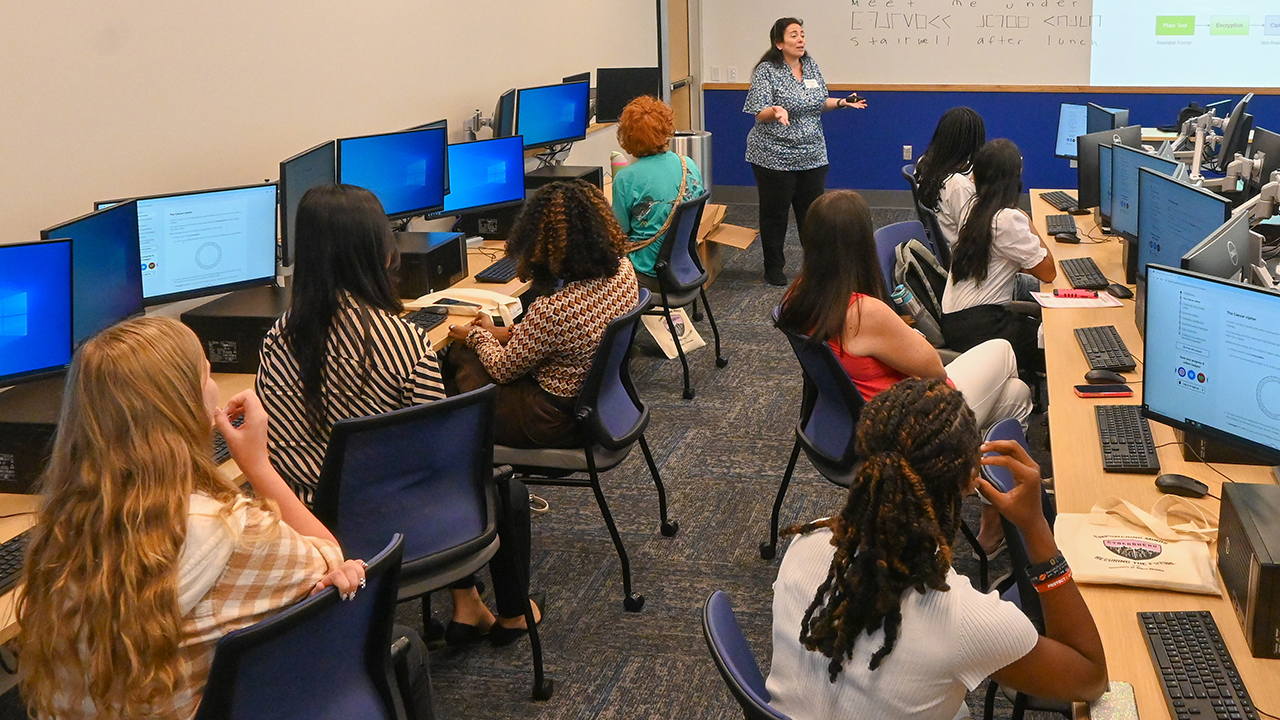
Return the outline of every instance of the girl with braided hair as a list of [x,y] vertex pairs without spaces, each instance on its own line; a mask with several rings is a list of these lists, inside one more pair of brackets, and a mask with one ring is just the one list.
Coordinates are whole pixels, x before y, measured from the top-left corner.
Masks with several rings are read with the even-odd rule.
[[[965,690],[973,690],[988,676],[1011,688],[1045,698],[1085,702],[1101,695],[1108,685],[1104,653],[1095,624],[1068,571],[1038,587],[1047,631],[1043,637],[1015,605],[979,592],[951,568],[952,541],[959,526],[962,495],[976,489],[1022,532],[1034,568],[1042,563],[1065,570],[1041,508],[1039,468],[1019,444],[1007,441],[981,445],[973,414],[959,394],[942,381],[908,379],[877,395],[862,411],[857,434],[858,453],[863,459],[840,514],[786,531],[798,535],[784,557],[774,589],[773,659],[767,685],[773,708],[795,719],[844,717],[933,718],[944,720],[963,715]],[[996,452],[980,462],[1009,468],[1016,486],[1004,494],[978,476],[979,453]]]

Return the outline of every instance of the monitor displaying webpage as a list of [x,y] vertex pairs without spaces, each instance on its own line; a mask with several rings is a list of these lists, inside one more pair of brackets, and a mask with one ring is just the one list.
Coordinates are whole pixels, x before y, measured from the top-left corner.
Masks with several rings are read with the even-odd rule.
[[1207,279],[1152,265],[1147,274],[1144,379],[1144,406],[1151,412],[1194,429],[1216,430],[1280,453],[1280,294],[1214,279]]
[[184,294],[196,294],[224,286],[274,278],[277,219],[277,187],[269,185],[188,194],[139,200],[137,210],[144,296],[149,300]]
[[1074,159],[1078,154],[1076,138],[1087,131],[1087,107],[1083,105],[1063,103],[1060,108],[1060,114],[1056,145],[1055,156]]
[[1113,232],[1136,238],[1138,233],[1139,179],[1139,168],[1148,167],[1170,176],[1176,171],[1177,162],[1163,159],[1123,145],[1115,145],[1112,149],[1112,187],[1111,216]]
[[1229,201],[1208,191],[1190,186],[1154,171],[1142,169],[1139,176],[1138,273],[1143,273],[1146,266],[1153,263],[1178,268],[1182,257],[1216,231],[1226,220],[1230,211]]

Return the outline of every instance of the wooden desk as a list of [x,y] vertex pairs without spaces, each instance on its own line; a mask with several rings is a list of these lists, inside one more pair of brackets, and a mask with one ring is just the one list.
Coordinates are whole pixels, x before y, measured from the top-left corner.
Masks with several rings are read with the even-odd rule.
[[[531,282],[522,281],[517,278],[502,284],[478,282],[474,279],[475,275],[487,268],[505,255],[505,241],[485,241],[480,247],[468,249],[468,277],[455,284],[451,289],[478,288],[516,297],[520,296],[530,288]],[[449,319],[433,328],[428,333],[432,348],[438,351],[449,343],[448,326],[465,321],[469,322],[469,318],[460,315],[453,319]]]
[[[1135,395],[1130,399],[1083,399],[1075,396],[1071,387],[1081,383],[1089,367],[1074,337],[1073,328],[1094,325],[1114,325],[1132,354],[1141,361],[1144,344],[1136,329],[1132,298],[1118,308],[1044,310],[1043,317],[1049,397],[1049,422],[1058,512],[1088,513],[1096,501],[1111,495],[1120,496],[1140,507],[1150,508],[1161,495],[1154,487],[1154,475],[1104,473],[1093,408],[1097,404],[1140,404],[1143,385],[1132,385]],[[1169,718],[1166,702],[1136,617],[1139,611],[1211,610],[1254,701],[1266,712],[1280,712],[1280,660],[1253,659],[1227,596],[1214,597],[1115,586],[1083,585],[1079,586],[1098,626],[1107,655],[1110,678],[1133,683],[1141,718]],[[1120,239],[1090,245],[1087,235],[1103,237],[1090,216],[1076,216],[1081,245],[1048,242],[1056,259],[1092,256],[1104,274],[1114,281],[1123,281]],[[1221,495],[1222,478],[1202,463],[1184,461],[1178,445],[1157,448],[1162,472],[1184,474],[1206,483],[1214,495]],[[1275,481],[1267,466],[1216,465],[1238,482],[1270,483]],[[1035,225],[1046,237],[1044,216],[1060,212],[1039,198],[1040,189],[1031,192]],[[1173,428],[1153,421],[1151,426],[1156,446],[1175,442]],[[1219,502],[1208,497],[1198,501],[1217,513]],[[1071,287],[1061,272],[1052,287]],[[1138,371],[1126,374],[1131,381],[1141,382],[1141,365]],[[1077,704],[1077,717],[1088,717],[1087,706]]]

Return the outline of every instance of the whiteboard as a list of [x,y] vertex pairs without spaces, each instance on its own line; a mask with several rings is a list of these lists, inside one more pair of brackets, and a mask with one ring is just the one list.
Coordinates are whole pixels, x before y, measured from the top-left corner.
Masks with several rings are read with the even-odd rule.
[[749,82],[753,67],[769,47],[768,34],[773,22],[784,14],[803,19],[808,50],[818,62],[827,83],[898,84],[1089,85],[1092,30],[1102,19],[1093,14],[1093,0],[792,0],[784,4],[769,0],[703,0],[703,81]]

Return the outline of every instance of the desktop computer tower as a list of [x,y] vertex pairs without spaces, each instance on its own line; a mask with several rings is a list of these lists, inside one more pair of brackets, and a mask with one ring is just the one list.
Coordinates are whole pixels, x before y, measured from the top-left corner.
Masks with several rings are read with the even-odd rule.
[[65,377],[59,377],[19,385],[0,393],[0,493],[31,493],[35,491],[34,486],[49,460],[60,411]]
[[1275,659],[1280,657],[1280,521],[1280,486],[1267,484],[1223,483],[1218,545],[1218,568],[1253,657]]
[[538,168],[525,174],[525,183],[526,191],[531,191],[553,182],[580,179],[585,180],[603,190],[603,168],[599,166],[575,166],[553,165]]
[[454,232],[398,232],[396,238],[400,253],[400,260],[395,279],[399,297],[407,299],[414,298],[445,289],[468,276],[467,251],[464,234]]
[[465,213],[459,216],[455,228],[468,237],[480,237],[486,240],[500,240],[504,241],[510,236],[516,220],[523,209],[523,202],[516,205],[469,213]]
[[199,338],[214,372],[231,373],[256,373],[259,367],[262,341],[275,322],[289,309],[292,294],[288,288],[270,286],[237,291],[181,314],[181,322],[191,328]]

